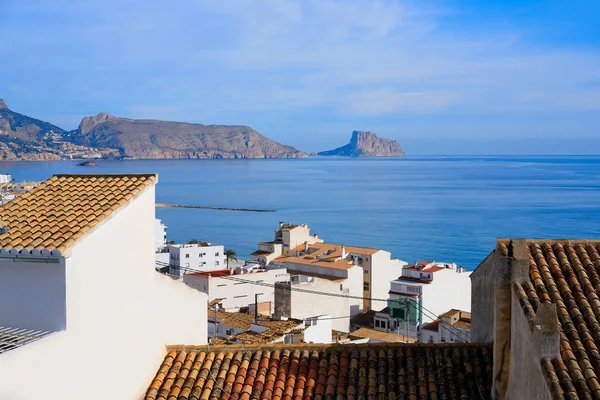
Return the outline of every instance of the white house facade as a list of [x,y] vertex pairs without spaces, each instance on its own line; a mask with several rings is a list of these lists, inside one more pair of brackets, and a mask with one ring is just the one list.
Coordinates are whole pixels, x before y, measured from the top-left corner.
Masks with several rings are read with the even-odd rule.
[[227,267],[224,246],[205,242],[192,244],[173,244],[168,246],[170,261],[170,273],[182,277],[185,272],[189,272],[198,271],[198,272],[222,270]]
[[[8,329],[0,330],[0,399],[138,399],[144,392],[145,386],[155,373],[155,364],[164,356],[167,343],[207,342],[206,296],[149,268],[154,263],[155,229],[154,206],[156,175],[67,175],[55,176],[29,192],[0,208],[3,232],[0,236],[0,302],[11,307],[0,307],[0,326]],[[40,339],[26,344],[32,332],[36,332]],[[165,323],[173,318],[177,324]]]
[[224,309],[231,310],[250,306],[254,304],[257,298],[260,304],[269,303],[269,316],[274,303],[274,286],[276,282],[289,281],[290,277],[285,268],[265,270],[267,269],[257,269],[252,272],[248,272],[243,268],[239,267],[234,270],[221,270],[193,273],[187,273],[183,275],[183,282],[189,286],[206,294],[209,300],[218,299]]

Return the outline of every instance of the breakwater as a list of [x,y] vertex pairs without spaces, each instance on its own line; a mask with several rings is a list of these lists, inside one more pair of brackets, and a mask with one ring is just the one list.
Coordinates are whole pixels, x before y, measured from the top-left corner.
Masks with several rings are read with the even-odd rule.
[[182,208],[203,209],[223,211],[229,211],[252,212],[260,212],[264,213],[271,212],[275,212],[275,210],[265,209],[243,208],[221,207],[206,206],[192,205],[185,205],[162,203],[156,203],[156,208]]

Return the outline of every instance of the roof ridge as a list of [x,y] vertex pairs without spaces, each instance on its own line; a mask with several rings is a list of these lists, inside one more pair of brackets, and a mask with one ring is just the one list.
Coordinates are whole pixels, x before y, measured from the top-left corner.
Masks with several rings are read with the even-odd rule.
[[157,182],[157,174],[127,174],[97,175],[83,174],[81,175],[54,175],[29,191],[0,207],[0,217],[8,231],[0,232],[0,254],[7,256],[60,257],[79,240],[141,194],[150,186]]

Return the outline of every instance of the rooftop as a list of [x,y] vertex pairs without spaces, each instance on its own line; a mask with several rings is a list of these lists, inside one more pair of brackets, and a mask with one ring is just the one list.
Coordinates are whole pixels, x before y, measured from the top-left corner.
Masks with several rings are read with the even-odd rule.
[[409,398],[472,399],[485,400],[490,399],[492,380],[492,348],[488,345],[458,344],[397,344],[384,343],[360,345],[287,345],[239,346],[174,346],[167,348],[168,352],[146,393],[145,400],[173,398],[186,399],[305,399],[322,398],[326,399],[379,398],[394,399]]
[[386,342],[415,342],[418,340],[412,337],[408,337],[404,335],[391,332],[385,332],[365,327],[362,327],[355,331],[349,333],[348,337],[352,339],[373,339],[380,340]]
[[216,278],[233,275],[229,270],[225,269],[223,270],[216,270],[197,272],[187,272],[186,275],[205,277],[209,277]]
[[[346,257],[351,254],[362,255],[371,255],[380,251],[380,249],[371,249],[347,246],[336,244],[316,243],[308,246],[308,251],[304,254],[300,256],[282,256],[275,259],[274,262],[286,262],[307,265],[312,265],[322,267],[348,270],[353,266],[352,260]],[[291,253],[304,253],[305,246],[301,245],[291,250]],[[342,246],[345,250],[346,258],[342,260]]]
[[153,174],[127,175],[56,175],[31,190],[0,207],[0,218],[8,231],[0,235],[1,254],[60,256],[79,239],[150,185],[157,181],[157,176]]
[[293,319],[281,320],[259,315],[255,324],[269,329],[261,333],[250,331],[251,327],[254,322],[254,315],[237,312],[228,312],[220,310],[215,311],[212,307],[217,301],[213,301],[209,303],[208,316],[209,320],[216,317],[219,321],[219,325],[229,327],[240,329],[246,331],[227,338],[220,338],[215,342],[222,344],[242,342],[247,344],[268,343],[282,336],[289,331],[299,325],[303,325],[303,320]]
[[[600,398],[600,385],[599,380],[600,362],[600,300],[596,289],[600,286],[600,241],[537,240],[528,242],[529,260],[529,281],[523,283],[515,282],[512,287],[533,330],[537,308],[543,303],[555,303],[560,327],[560,356],[555,359],[542,359],[542,368],[553,393],[562,398]],[[508,254],[506,241],[499,240],[497,249],[504,255]]]

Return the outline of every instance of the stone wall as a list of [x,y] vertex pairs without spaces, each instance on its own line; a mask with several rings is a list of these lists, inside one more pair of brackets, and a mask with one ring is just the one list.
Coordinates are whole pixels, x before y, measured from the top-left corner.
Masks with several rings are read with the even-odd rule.
[[527,399],[532,400],[552,400],[550,390],[542,371],[541,362],[542,357],[553,358],[559,356],[559,334],[557,325],[544,321],[553,319],[557,322],[556,310],[554,304],[542,304],[536,317],[533,331],[515,293],[511,290],[512,307],[510,364],[509,382],[506,395],[507,400]]
[[494,283],[494,268],[495,252],[492,252],[476,269],[470,276],[472,288],[471,309],[472,314],[471,337],[471,341],[477,343],[488,343],[493,342],[494,336],[494,291],[492,290]]

